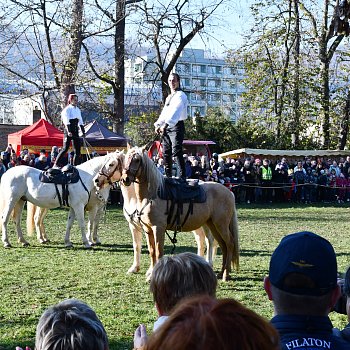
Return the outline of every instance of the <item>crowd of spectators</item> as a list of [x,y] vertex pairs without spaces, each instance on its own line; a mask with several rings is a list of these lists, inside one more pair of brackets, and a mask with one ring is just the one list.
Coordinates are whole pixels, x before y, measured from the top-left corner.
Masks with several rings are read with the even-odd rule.
[[[251,157],[234,159],[229,157],[222,159],[215,152],[210,160],[205,156],[189,156],[185,154],[186,172],[187,178],[218,182],[234,191],[237,203],[268,203],[279,202],[312,203],[320,202],[331,203],[342,203],[350,201],[350,157],[335,159],[327,159],[320,157],[314,159],[307,157],[300,159],[288,159],[284,157],[276,160],[255,158]],[[163,160],[158,157],[155,161],[159,170],[163,173]],[[172,172],[176,176],[176,166]]]
[[[25,165],[30,166],[36,168],[40,170],[46,170],[53,167],[55,163],[57,155],[60,151],[60,148],[56,146],[52,146],[51,150],[49,152],[44,149],[40,150],[39,154],[29,152],[29,149],[22,149],[18,155],[10,143],[5,150],[0,153],[0,181],[3,174],[9,169],[16,166],[21,165]],[[74,152],[71,152],[60,160],[60,166],[73,163]],[[94,152],[90,155],[92,157],[98,154]]]

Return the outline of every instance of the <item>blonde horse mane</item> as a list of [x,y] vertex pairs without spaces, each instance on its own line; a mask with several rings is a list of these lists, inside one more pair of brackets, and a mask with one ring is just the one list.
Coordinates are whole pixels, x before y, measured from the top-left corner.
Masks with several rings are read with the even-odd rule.
[[146,151],[142,149],[138,149],[137,152],[142,158],[143,170],[146,175],[146,177],[148,181],[148,190],[151,195],[152,198],[155,198],[157,195],[157,191],[160,185],[163,184],[164,178],[163,176],[157,168],[155,164],[152,159],[149,158],[147,153]]

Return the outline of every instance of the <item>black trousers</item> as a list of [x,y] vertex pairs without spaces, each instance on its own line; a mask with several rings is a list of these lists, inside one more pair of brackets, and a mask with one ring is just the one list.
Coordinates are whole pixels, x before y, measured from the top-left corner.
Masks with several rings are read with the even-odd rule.
[[184,138],[185,131],[184,122],[180,120],[175,126],[171,128],[167,128],[165,133],[162,138],[163,156],[164,160],[165,172],[167,177],[172,177],[172,158],[174,157],[179,165],[180,171],[180,177],[186,177],[185,162],[183,156],[183,151],[182,146]]
[[80,163],[81,148],[81,144],[80,137],[73,134],[73,136],[69,137],[65,131],[64,135],[63,146],[61,150],[56,159],[56,160],[55,164],[59,164],[60,160],[68,150],[71,142],[72,141],[73,150],[74,152],[73,165],[79,165]]

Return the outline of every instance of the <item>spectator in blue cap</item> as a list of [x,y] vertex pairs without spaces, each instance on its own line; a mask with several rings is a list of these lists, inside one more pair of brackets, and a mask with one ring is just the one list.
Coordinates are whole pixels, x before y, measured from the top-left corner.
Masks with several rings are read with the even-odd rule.
[[337,283],[337,264],[335,252],[329,241],[311,232],[299,232],[284,237],[272,255],[269,268],[269,276],[264,279],[264,287],[269,299],[273,302],[275,314],[271,322],[278,331],[281,338],[281,345],[283,350],[291,350],[296,349],[301,350],[349,349],[349,343],[332,332],[333,327],[328,315],[340,296],[340,288]]

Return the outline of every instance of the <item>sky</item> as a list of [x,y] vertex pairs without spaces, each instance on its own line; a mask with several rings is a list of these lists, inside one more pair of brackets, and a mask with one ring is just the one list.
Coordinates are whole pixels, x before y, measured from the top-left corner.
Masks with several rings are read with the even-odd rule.
[[226,7],[219,11],[218,16],[220,20],[213,33],[213,37],[204,42],[197,36],[189,43],[188,47],[203,49],[210,51],[215,55],[221,55],[230,48],[236,48],[243,43],[243,32],[249,30],[252,20],[249,7],[253,0],[232,0],[232,4],[229,9]]

